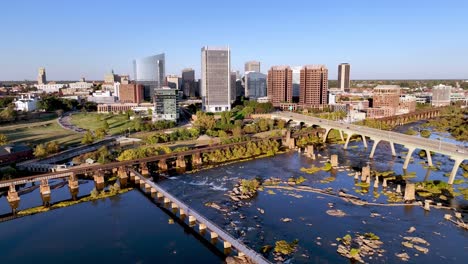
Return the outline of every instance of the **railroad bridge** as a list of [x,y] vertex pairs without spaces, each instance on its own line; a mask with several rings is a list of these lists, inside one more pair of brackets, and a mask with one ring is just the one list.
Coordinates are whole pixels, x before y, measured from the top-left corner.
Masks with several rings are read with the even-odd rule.
[[439,116],[441,110],[437,108],[433,108],[431,109],[423,110],[410,113],[406,114],[376,119],[374,120],[380,121],[388,125],[394,126],[401,125],[402,125],[419,120],[434,118]]
[[316,130],[304,131],[294,134],[288,133],[284,136],[275,136],[264,139],[262,138],[251,138],[250,140],[236,143],[216,145],[195,149],[152,156],[145,158],[116,162],[93,166],[76,167],[68,170],[18,178],[8,180],[0,181],[0,188],[9,188],[7,195],[7,199],[14,213],[15,213],[19,205],[20,199],[15,186],[30,183],[40,182],[41,196],[45,205],[49,203],[51,195],[50,189],[48,184],[49,180],[60,179],[66,179],[73,199],[76,199],[79,192],[78,175],[84,175],[90,177],[95,181],[96,189],[101,190],[104,188],[106,174],[107,175],[117,174],[121,184],[124,185],[128,182],[128,177],[126,171],[129,168],[134,168],[144,175],[149,175],[151,171],[166,172],[171,168],[184,172],[189,164],[193,169],[203,165],[203,153],[208,153],[213,151],[227,149],[236,146],[242,146],[246,145],[250,142],[258,142],[266,140],[275,140],[280,142],[286,146],[296,138],[309,134],[318,135],[326,131],[317,128]]

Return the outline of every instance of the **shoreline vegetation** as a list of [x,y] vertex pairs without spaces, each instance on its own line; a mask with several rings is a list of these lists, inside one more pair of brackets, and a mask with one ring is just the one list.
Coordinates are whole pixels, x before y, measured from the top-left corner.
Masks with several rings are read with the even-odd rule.
[[68,207],[74,205],[81,203],[94,201],[112,197],[129,192],[134,188],[126,188],[122,189],[114,187],[107,191],[103,191],[99,192],[95,189],[92,190],[90,194],[82,197],[76,200],[71,200],[71,199],[63,201],[58,202],[50,205],[51,206],[39,206],[26,209],[18,211],[17,215],[22,217],[50,211],[57,209]]

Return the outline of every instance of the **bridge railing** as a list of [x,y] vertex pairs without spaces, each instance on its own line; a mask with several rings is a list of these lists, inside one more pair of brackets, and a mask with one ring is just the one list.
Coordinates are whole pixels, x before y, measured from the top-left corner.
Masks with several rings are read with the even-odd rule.
[[142,176],[141,174],[132,169],[128,170],[133,173],[146,183],[154,188],[170,200],[175,203],[189,215],[194,216],[198,222],[205,224],[207,228],[213,232],[217,233],[224,241],[228,242],[236,249],[244,254],[253,261],[257,263],[271,263],[260,254],[253,250],[248,247],[232,236],[226,232],[221,228],[204,217],[199,213],[175,197],[158,185]]

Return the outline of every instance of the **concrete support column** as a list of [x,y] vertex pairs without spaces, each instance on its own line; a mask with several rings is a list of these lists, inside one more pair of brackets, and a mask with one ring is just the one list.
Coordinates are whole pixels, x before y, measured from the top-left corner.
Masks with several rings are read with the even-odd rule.
[[167,205],[172,202],[171,201],[169,198],[165,197],[164,198],[164,204]]
[[404,198],[405,202],[408,201],[414,201],[415,199],[415,184],[413,183],[407,183],[405,189]]
[[362,168],[361,177],[361,181],[366,181],[368,177],[369,179],[370,177],[370,167],[369,165],[367,166]]
[[200,153],[196,153],[192,155],[192,165],[195,166],[202,165],[203,161],[202,160],[201,155]]
[[342,130],[339,130],[339,134],[340,134],[341,141],[345,141],[344,137],[343,132]]
[[118,172],[117,170],[118,177],[120,184],[122,187],[126,186],[126,185],[128,181],[128,175],[127,171],[125,167],[119,167]]
[[191,226],[195,225],[196,221],[196,218],[194,216],[190,215],[189,216],[189,222],[190,226]]
[[157,199],[159,200],[165,197],[164,196],[161,192],[158,192],[157,195]]
[[165,159],[161,159],[160,161],[159,159],[158,166],[159,170],[162,172],[166,172],[168,169],[168,167]]
[[391,149],[392,153],[392,156],[395,157],[396,155],[395,146],[394,148],[394,143],[393,142],[389,142],[390,144]]
[[9,190],[7,194],[7,200],[9,203],[11,207],[13,214],[16,214],[16,211],[19,206],[20,198],[16,190],[14,185],[10,185]]
[[97,190],[102,190],[104,187],[104,177],[103,172],[98,171],[93,177],[95,184],[95,186]]
[[145,175],[149,175],[149,169],[147,165],[147,163],[142,163],[140,164],[141,174],[147,176]]
[[373,159],[375,152],[376,148],[380,141],[380,139],[378,139],[374,140],[374,141],[370,154],[369,158],[372,159]]
[[327,128],[326,131],[323,136],[323,142],[326,143],[327,137],[331,129],[332,128]]
[[365,148],[368,148],[366,137],[363,135],[361,135],[363,143]]
[[184,209],[180,208],[179,212],[180,216],[180,218],[184,218],[186,215],[186,211],[185,213]]
[[425,150],[428,162],[429,167],[430,166],[433,166],[432,158],[431,156],[431,152],[429,150]]
[[43,205],[46,206],[50,205],[51,193],[50,187],[47,179],[43,180],[42,179],[40,186],[40,191],[41,197],[43,201]]
[[334,168],[338,167],[338,155],[334,154],[332,155],[331,156],[330,162],[332,167]]
[[186,168],[186,166],[185,157],[183,156],[178,156],[176,162],[176,167],[179,168]]
[[229,242],[225,241],[224,240],[223,246],[224,244],[224,249],[230,249],[232,246]]
[[312,145],[308,145],[306,148],[306,155],[310,158],[315,159],[314,146]]
[[76,200],[79,192],[79,183],[77,177],[74,175],[73,175],[69,177],[68,182],[69,190],[71,194],[73,200]]
[[351,133],[347,135],[347,138],[345,142],[344,149],[346,150],[348,146],[350,139],[352,135]]
[[211,240],[212,243],[216,243],[218,238],[218,234],[214,232],[210,232],[210,236]]
[[404,170],[405,168],[405,171],[408,167],[408,165],[410,161],[412,155],[415,149],[414,147],[409,147],[408,149],[408,153],[407,153],[403,167]]
[[459,157],[456,157],[454,158],[455,162],[450,175],[448,182],[448,184],[453,184],[455,177],[459,167],[463,161],[463,158]]
[[205,232],[207,228],[205,224],[201,223],[199,225],[199,231],[200,233],[204,233]]

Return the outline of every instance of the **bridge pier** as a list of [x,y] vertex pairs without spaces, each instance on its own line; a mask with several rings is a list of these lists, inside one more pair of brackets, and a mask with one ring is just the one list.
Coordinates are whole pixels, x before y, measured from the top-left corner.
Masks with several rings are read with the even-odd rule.
[[216,244],[219,236],[218,235],[218,234],[214,232],[210,232],[211,243],[212,242],[214,244]]
[[329,133],[331,130],[331,128],[327,128],[324,134],[323,135],[323,143],[326,143],[327,137]]
[[166,162],[166,159],[161,159],[160,161],[159,159],[158,166],[159,170],[162,172],[167,172],[168,170],[168,166]]
[[20,198],[16,190],[14,184],[10,185],[7,195],[7,200],[9,203],[13,214],[16,214],[17,210],[17,209],[19,206]]
[[315,160],[314,146],[312,145],[308,145],[306,148],[306,156],[310,158]]
[[155,198],[156,196],[157,191],[156,190],[155,188],[151,188],[150,192],[151,198]]
[[40,186],[40,193],[43,203],[44,206],[48,206],[50,205],[51,193],[50,187],[47,179],[43,180],[42,179]]
[[74,174],[70,176],[68,180],[68,184],[69,190],[71,194],[73,200],[76,200],[79,192],[79,183],[77,178]]
[[464,159],[461,157],[454,157],[455,162],[450,175],[448,182],[448,184],[452,185],[454,181],[455,177],[459,167],[463,161]]
[[128,179],[128,175],[127,171],[125,167],[119,167],[118,171],[117,172],[118,177],[119,181],[121,187],[125,187],[127,185]]
[[189,224],[191,227],[195,226],[196,222],[196,218],[194,216],[190,215],[189,216]]
[[203,164],[202,158],[200,153],[196,153],[192,155],[192,165],[193,167],[197,167]]
[[201,234],[203,235],[206,231],[207,228],[205,224],[201,223],[199,225],[199,230],[200,234]]
[[369,166],[362,167],[361,177],[361,181],[367,181],[367,178],[370,178],[370,166],[368,165]]
[[149,174],[149,169],[147,163],[141,163],[140,166],[141,174],[145,176],[148,176]]
[[363,143],[365,148],[367,149],[368,147],[366,139],[367,138],[363,135],[361,135]]
[[98,171],[93,177],[94,178],[95,186],[98,191],[102,191],[100,190],[104,189],[104,176],[102,171]]
[[403,168],[405,171],[408,167],[408,165],[410,161],[412,155],[415,149],[414,147],[408,147],[408,152],[405,158],[405,162],[404,163]]
[[345,151],[347,149],[350,139],[352,135],[350,132],[347,136],[344,147]]
[[176,162],[176,168],[181,169],[183,169],[183,171],[186,167],[186,163],[185,158],[182,154],[181,156],[178,156]]
[[389,142],[390,144],[392,155],[394,158],[396,155],[396,151],[395,150],[394,143],[393,142]]
[[379,139],[375,140],[374,141],[373,146],[372,146],[369,158],[372,159],[373,159],[377,145],[379,144],[381,140]]
[[343,132],[342,130],[339,130],[339,134],[340,134],[341,141],[345,141],[344,137]]
[[433,164],[431,154],[432,153],[428,150],[425,150],[428,162],[428,166],[431,166],[432,168]]
[[333,168],[339,167],[338,166],[338,155],[334,154],[332,155],[331,156],[330,162],[332,167]]

